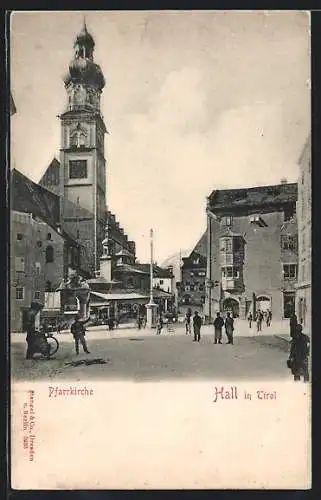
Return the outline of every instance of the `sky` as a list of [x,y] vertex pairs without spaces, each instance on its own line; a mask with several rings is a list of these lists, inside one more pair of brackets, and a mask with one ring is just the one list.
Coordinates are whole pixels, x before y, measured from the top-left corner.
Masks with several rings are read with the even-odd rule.
[[15,12],[11,19],[11,90],[17,109],[11,124],[12,165],[37,183],[54,156],[59,159],[60,137],[60,123],[57,115],[65,110],[66,94],[62,78],[73,55],[73,40],[82,27],[84,14],[88,30],[95,39],[94,61],[101,66],[106,80],[102,98],[102,113],[109,133],[105,140],[107,164],[107,203],[130,238],[136,241],[137,257],[142,261],[149,259],[149,229],[154,228],[154,257],[160,262],[181,249],[192,249],[206,228],[206,198],[214,189],[276,184],[283,178],[295,183],[298,173],[298,159],[310,129],[310,59],[309,16],[307,12],[291,11],[72,11],[52,12]]

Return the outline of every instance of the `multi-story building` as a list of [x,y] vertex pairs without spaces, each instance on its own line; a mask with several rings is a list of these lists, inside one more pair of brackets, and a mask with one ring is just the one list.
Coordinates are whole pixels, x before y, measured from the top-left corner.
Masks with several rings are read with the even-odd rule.
[[174,277],[172,265],[167,268],[163,268],[158,266],[154,266],[153,273],[153,288],[159,289],[169,293],[174,296]]
[[53,314],[57,316],[60,314],[60,305],[59,294],[55,291],[63,279],[73,270],[80,270],[83,275],[88,276],[88,271],[80,266],[81,259],[85,263],[85,258],[81,258],[84,248],[62,229],[59,220],[59,197],[33,182],[14,168],[11,177],[11,329],[15,331],[24,331],[26,312],[32,300],[38,300],[44,304],[42,314],[43,318]]
[[205,232],[202,236],[189,256],[182,258],[183,264],[181,267],[181,279],[179,283],[177,283],[178,295],[178,308],[181,313],[185,313],[188,308],[191,308],[203,313],[203,308],[205,301],[205,286],[207,262],[206,251],[207,234]]
[[60,313],[60,294],[56,290],[68,269],[76,267],[77,259],[77,249],[75,244],[48,224],[34,217],[31,213],[12,211],[11,216],[11,331],[25,331],[26,313],[34,299],[45,305],[42,314],[42,320],[53,315],[58,317]]
[[311,136],[308,137],[299,160],[300,171],[298,183],[298,198],[297,209],[298,231],[299,254],[298,269],[298,280],[296,294],[296,308],[298,319],[302,324],[306,333],[311,334],[311,259],[312,255],[311,242],[311,220],[312,216],[311,203]]
[[255,187],[242,189],[214,190],[208,198],[207,209],[208,236],[206,296],[205,314],[208,320],[212,321],[217,311],[230,311],[236,316],[246,318],[250,310],[253,314],[258,310],[271,310],[274,319],[288,318],[295,311],[295,286],[297,281],[298,251],[296,214],[297,184],[284,182],[278,185]]

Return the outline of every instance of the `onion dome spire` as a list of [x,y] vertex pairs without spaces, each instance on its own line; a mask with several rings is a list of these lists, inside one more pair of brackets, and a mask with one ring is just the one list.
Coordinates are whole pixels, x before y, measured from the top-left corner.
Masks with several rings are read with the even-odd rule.
[[74,56],[69,65],[69,69],[66,76],[64,78],[65,86],[69,86],[70,82],[86,85],[94,86],[101,91],[105,85],[105,79],[100,66],[93,62],[93,54],[95,43],[92,35],[88,32],[85,20],[83,26],[80,32],[76,36],[74,44]]
[[94,40],[91,34],[88,32],[85,20],[85,18],[84,17],[83,23],[83,27],[81,31],[77,34],[74,45],[74,48],[77,49],[77,48],[82,49],[82,53],[78,54],[83,57],[87,57],[92,58],[93,56],[93,51],[95,44]]

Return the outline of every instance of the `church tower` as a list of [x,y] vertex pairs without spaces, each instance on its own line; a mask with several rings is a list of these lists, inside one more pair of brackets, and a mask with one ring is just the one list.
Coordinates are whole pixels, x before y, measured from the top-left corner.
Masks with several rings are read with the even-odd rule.
[[67,97],[64,113],[59,116],[61,123],[60,189],[61,199],[61,219],[63,227],[77,240],[84,246],[90,269],[93,275],[99,265],[99,259],[102,252],[102,244],[106,219],[106,161],[104,155],[104,138],[106,130],[100,108],[100,100],[105,81],[101,68],[94,61],[93,55],[95,43],[85,24],[75,39],[74,46],[74,55],[64,80]]

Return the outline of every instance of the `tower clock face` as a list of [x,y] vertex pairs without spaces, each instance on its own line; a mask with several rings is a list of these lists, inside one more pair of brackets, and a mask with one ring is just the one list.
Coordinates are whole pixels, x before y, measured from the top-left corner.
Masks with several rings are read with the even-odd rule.
[[69,163],[69,178],[72,179],[82,179],[87,178],[87,160],[70,160]]

